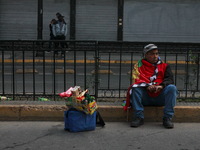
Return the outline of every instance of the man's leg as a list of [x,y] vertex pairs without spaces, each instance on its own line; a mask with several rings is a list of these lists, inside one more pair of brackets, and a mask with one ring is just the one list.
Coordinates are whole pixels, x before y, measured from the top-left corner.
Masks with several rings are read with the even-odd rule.
[[133,88],[130,90],[131,92],[130,100],[134,111],[133,113],[134,117],[134,121],[131,123],[131,127],[137,127],[143,124],[144,123],[143,121],[144,117],[143,113],[144,109],[143,104],[147,105],[149,104],[147,104],[150,97],[149,96],[145,88],[139,87],[135,87],[137,88]]
[[144,118],[143,112],[144,110],[143,104],[144,105],[148,105],[148,101],[146,101],[150,99],[150,97],[147,92],[145,88],[141,87],[138,87],[130,89],[133,91],[131,91],[132,93],[130,98],[130,102],[131,101],[134,112],[134,114],[133,112],[134,117],[139,117]]
[[171,119],[172,119],[174,113],[174,109],[176,101],[176,100],[178,93],[176,86],[171,84],[171,85],[166,86],[159,95],[159,96],[155,98],[157,105],[161,106],[165,106],[163,112],[164,113],[163,118],[167,117]]
[[[61,53],[64,54],[65,50],[64,52],[64,47],[66,42],[61,42],[61,46],[62,50]],[[65,40],[65,36],[63,36],[65,35],[61,36],[61,40]]]
[[[59,42],[56,42],[54,43],[55,47],[54,54],[58,54],[58,50],[57,50],[59,46]],[[58,36],[57,36],[53,38],[55,39],[53,40],[59,40]]]
[[164,113],[163,118],[163,125],[167,128],[173,128],[174,126],[172,122],[171,121],[172,118],[174,114],[174,109],[176,101],[176,100],[178,93],[177,89],[175,85],[169,85],[167,86],[163,89],[163,90],[159,95],[159,96],[155,98],[157,103],[159,104],[157,105],[162,105],[164,104],[165,106],[163,112]]

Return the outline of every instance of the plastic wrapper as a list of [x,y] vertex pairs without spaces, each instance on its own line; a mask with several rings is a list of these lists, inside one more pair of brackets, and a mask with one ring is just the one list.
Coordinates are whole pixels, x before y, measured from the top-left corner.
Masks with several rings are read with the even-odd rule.
[[74,88],[72,87],[71,87],[65,92],[59,93],[59,94],[62,98],[67,97],[71,97],[72,95],[72,91],[70,91]]
[[79,94],[79,88],[77,86],[75,87],[71,90],[73,96],[78,96]]
[[84,90],[86,91],[81,91],[81,90],[80,86],[75,86],[74,88],[70,87],[72,88],[68,89],[69,92],[69,90],[71,91],[71,95],[70,97],[66,97],[66,93],[67,91],[60,95],[62,97],[64,94],[65,102],[65,103],[69,110],[69,108],[75,108],[80,111],[83,111],[84,113],[92,115],[95,111],[97,109],[97,105],[95,101],[95,98],[90,96],[88,93],[88,89]]

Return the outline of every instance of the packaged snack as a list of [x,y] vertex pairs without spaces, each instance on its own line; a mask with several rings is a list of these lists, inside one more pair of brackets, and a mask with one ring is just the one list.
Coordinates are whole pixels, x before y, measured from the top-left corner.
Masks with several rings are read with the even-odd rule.
[[75,86],[74,88],[78,89],[78,93],[79,91],[78,96],[82,91],[80,86],[79,86]]
[[68,97],[72,96],[72,91],[70,91],[74,88],[72,87],[71,87],[65,92],[59,93],[59,95],[63,98],[64,97]]
[[97,108],[97,105],[95,101],[89,103],[90,115],[92,115]]
[[0,96],[0,100],[4,101],[7,100],[13,100],[10,98],[8,98],[4,96]]
[[38,101],[51,101],[49,99],[45,98],[38,97]]
[[74,96],[78,96],[79,94],[79,92],[78,87],[74,87],[71,91],[72,91],[72,95]]

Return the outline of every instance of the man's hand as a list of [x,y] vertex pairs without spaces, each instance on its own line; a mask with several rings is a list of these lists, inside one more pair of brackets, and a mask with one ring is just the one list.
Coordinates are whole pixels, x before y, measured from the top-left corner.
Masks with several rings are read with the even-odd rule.
[[156,93],[162,90],[163,88],[163,86],[155,86],[156,88],[155,93]]
[[162,90],[163,88],[163,86],[157,86],[151,85],[147,87],[147,90],[151,92],[155,92],[156,93]]
[[147,90],[151,92],[155,91],[156,90],[156,86],[152,85],[151,85],[147,87]]

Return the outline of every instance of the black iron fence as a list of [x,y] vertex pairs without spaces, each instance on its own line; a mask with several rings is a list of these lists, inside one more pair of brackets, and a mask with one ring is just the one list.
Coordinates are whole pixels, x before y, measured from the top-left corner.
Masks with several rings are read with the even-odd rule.
[[[78,85],[82,87],[82,89],[89,89],[90,94],[95,96],[97,99],[118,98],[126,98],[126,93],[128,88],[131,83],[132,69],[134,65],[139,59],[143,57],[142,51],[144,46],[150,42],[127,42],[95,41],[60,41],[65,43],[55,47],[55,41],[44,40],[22,41],[9,41],[11,40],[4,41],[0,40],[0,95],[6,96],[11,98],[14,100],[37,100],[38,97],[43,97],[48,98],[51,100],[60,100],[59,93],[66,91],[69,88]],[[174,80],[179,92],[179,98],[185,99],[188,98],[200,98],[200,93],[199,74],[200,44],[196,43],[154,43],[158,45],[160,58],[169,64],[174,74]]]

